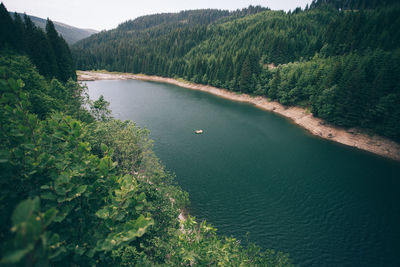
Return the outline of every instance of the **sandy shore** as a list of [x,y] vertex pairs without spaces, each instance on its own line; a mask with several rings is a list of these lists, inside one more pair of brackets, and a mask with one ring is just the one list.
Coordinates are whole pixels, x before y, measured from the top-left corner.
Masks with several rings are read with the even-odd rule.
[[78,81],[109,80],[122,80],[131,79],[160,82],[172,84],[185,88],[207,92],[221,97],[235,101],[250,103],[261,109],[279,114],[290,119],[296,124],[304,128],[314,135],[340,143],[377,154],[381,156],[400,161],[400,144],[386,138],[376,135],[369,135],[364,133],[360,130],[355,128],[349,129],[340,128],[329,124],[321,119],[315,117],[304,109],[299,107],[286,107],[277,102],[270,101],[263,97],[255,97],[245,94],[239,94],[223,89],[216,88],[211,86],[202,85],[174,79],[155,76],[150,76],[139,74],[99,72],[85,71],[78,71]]

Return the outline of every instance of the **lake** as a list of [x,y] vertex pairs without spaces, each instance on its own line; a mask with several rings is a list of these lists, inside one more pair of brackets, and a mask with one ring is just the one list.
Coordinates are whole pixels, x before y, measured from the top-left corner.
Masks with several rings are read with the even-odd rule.
[[[205,220],[217,227],[220,234],[234,236],[243,243],[253,242],[264,248],[270,248],[289,253],[295,264],[302,266],[400,266],[400,163],[313,136],[284,118],[258,109],[249,104],[234,102],[205,93],[167,84],[130,80],[118,81],[101,81],[87,82],[90,97],[95,100],[102,94],[109,103],[114,117],[123,120],[131,120],[150,130],[155,152],[169,170],[176,174],[176,179],[181,187],[189,192],[191,204],[187,211],[199,220]],[[200,128],[205,132],[199,136],[193,132]]]

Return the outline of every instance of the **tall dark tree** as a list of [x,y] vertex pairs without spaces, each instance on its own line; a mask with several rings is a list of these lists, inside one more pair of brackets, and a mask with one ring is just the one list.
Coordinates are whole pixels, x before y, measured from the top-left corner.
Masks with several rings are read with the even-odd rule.
[[240,90],[243,92],[247,93],[253,90],[251,89],[252,83],[252,74],[250,58],[248,57],[247,56],[242,66],[240,74],[239,81]]
[[12,17],[2,2],[0,5],[0,50],[5,49],[16,52],[27,54],[36,66],[40,74],[48,78],[56,78],[65,83],[70,78],[76,80],[75,65],[69,47],[65,41],[56,31],[52,22],[49,19],[46,26],[46,32],[35,26],[31,19],[26,15],[24,15],[24,22],[16,12]]
[[57,77],[58,69],[55,55],[52,47],[45,33],[41,29],[37,28],[29,17],[26,14],[24,17],[25,24],[26,38],[26,43],[27,53],[42,75],[49,78]]
[[25,31],[24,23],[21,17],[16,13],[15,12],[13,16],[14,18],[14,34],[16,42],[15,45],[15,49],[18,51],[25,51],[26,48]]
[[14,24],[12,19],[9,13],[3,3],[0,3],[0,49],[6,47],[13,48],[16,42],[14,34]]
[[49,19],[47,19],[46,29],[47,37],[52,48],[54,52],[57,65],[57,73],[55,72],[57,78],[62,81],[66,81],[70,78],[76,79],[75,69],[71,54],[68,46],[64,39],[59,35],[55,29],[53,22]]

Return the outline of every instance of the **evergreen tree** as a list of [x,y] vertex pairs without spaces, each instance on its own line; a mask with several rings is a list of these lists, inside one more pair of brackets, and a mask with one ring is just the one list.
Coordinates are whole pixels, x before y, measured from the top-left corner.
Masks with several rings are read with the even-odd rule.
[[14,24],[12,19],[9,13],[3,3],[0,3],[0,49],[8,47],[8,48],[12,48],[16,44],[16,40],[14,34]]
[[25,30],[24,23],[21,17],[16,13],[14,13],[14,34],[16,42],[15,44],[15,48],[16,50],[21,52],[26,50]]
[[74,70],[74,66],[71,54],[67,44],[64,39],[60,36],[55,29],[53,22],[49,19],[47,19],[46,28],[46,34],[52,49],[54,52],[57,65],[57,73],[55,70],[53,74],[61,81],[66,81],[70,78],[76,79],[76,75]]
[[242,66],[242,67],[239,80],[239,86],[241,91],[247,93],[252,91],[253,89],[251,88],[252,84],[252,75],[250,59],[251,58],[247,57],[246,58]]
[[25,23],[26,39],[26,43],[27,51],[26,51],[33,62],[38,68],[40,73],[44,76],[50,78],[57,77],[58,72],[58,68],[55,55],[52,47],[45,33],[40,29],[35,26],[32,21],[29,17],[25,15],[24,18]]
[[65,41],[56,31],[52,22],[49,19],[46,26],[46,33],[39,28],[35,26],[31,19],[26,15],[24,15],[24,22],[16,12],[12,18],[2,2],[0,5],[0,50],[5,49],[21,53],[26,53],[36,66],[41,74],[48,78],[56,78],[64,82],[71,78],[76,80],[76,76],[74,62],[69,47]]

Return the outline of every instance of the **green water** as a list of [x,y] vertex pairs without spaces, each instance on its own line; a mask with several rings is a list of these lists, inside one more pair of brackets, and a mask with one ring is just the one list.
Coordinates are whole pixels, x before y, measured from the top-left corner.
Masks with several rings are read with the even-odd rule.
[[[90,98],[96,98],[102,94],[109,102],[115,118],[133,120],[140,126],[148,128],[154,141],[154,149],[168,169],[176,173],[177,180],[183,189],[189,192],[191,201],[189,212],[200,220],[204,219],[216,226],[221,234],[232,235],[246,244],[246,233],[250,233],[247,239],[265,248],[271,248],[289,253],[296,264],[303,266],[400,266],[400,164],[374,155],[312,136],[286,119],[271,113],[262,111],[250,105],[228,101],[208,94],[171,85],[130,80],[126,81],[97,81],[88,83]],[[195,129],[204,129],[204,135],[193,134]]]

